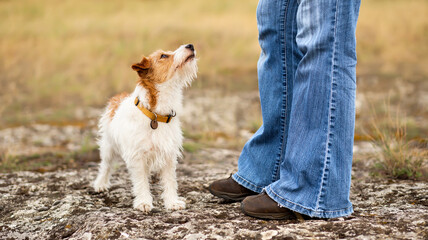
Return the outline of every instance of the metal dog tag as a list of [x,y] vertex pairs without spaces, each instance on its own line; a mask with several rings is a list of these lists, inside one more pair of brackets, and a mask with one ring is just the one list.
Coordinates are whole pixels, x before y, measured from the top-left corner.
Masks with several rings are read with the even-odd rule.
[[156,120],[152,120],[150,124],[151,128],[153,129],[157,129],[158,126],[158,122]]

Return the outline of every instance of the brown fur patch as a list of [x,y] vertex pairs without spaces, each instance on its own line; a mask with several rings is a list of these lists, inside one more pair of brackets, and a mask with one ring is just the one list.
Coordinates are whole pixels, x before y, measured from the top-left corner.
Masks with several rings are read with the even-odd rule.
[[147,91],[147,97],[149,101],[149,109],[153,111],[157,104],[158,93],[158,91],[156,88],[154,83],[149,80],[141,78],[138,83],[140,86],[144,87]]
[[115,114],[117,109],[123,100],[125,98],[129,96],[129,94],[125,92],[123,92],[123,93],[115,95],[114,97],[110,98],[109,102],[108,103],[108,108],[110,120],[111,118],[112,120]]
[[[148,57],[143,57],[140,63],[132,65],[133,70],[137,71],[137,72],[140,77],[138,84],[146,89],[149,101],[150,109],[152,110],[156,107],[158,95],[158,91],[155,85],[162,83],[166,81],[171,77],[175,70],[172,67],[174,60],[174,56],[172,52],[166,52],[159,50],[152,54]],[[162,55],[166,55],[163,58]]]

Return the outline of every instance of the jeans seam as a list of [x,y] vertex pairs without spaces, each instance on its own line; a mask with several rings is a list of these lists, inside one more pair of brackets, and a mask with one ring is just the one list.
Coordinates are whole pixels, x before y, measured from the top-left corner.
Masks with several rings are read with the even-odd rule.
[[[336,210],[326,211],[322,210],[324,211],[316,210],[319,208],[315,209],[312,209],[301,205],[297,203],[291,201],[282,197],[275,192],[274,191],[269,185],[269,192],[270,192],[279,198],[290,203],[300,207],[304,209],[316,212],[323,213],[321,212],[328,213],[332,213],[339,212],[352,208],[352,206],[345,208]],[[283,208],[285,206],[283,206],[279,203]],[[266,190],[265,188],[264,190]]]
[[335,63],[336,59],[335,55],[336,55],[337,24],[338,18],[337,14],[338,10],[338,0],[336,0],[335,12],[334,19],[334,25],[333,29],[334,33],[333,49],[332,56],[331,79],[330,94],[329,105],[327,134],[326,138],[324,162],[324,166],[323,168],[320,186],[315,209],[319,209],[320,205],[320,201],[322,203],[322,199],[326,184],[329,171],[328,172],[328,167],[330,162],[331,144],[330,138],[332,135],[333,121],[334,115],[333,117],[334,105],[333,93],[334,87],[334,79]]
[[287,112],[287,78],[288,80],[287,72],[286,59],[287,61],[286,54],[286,48],[285,33],[286,35],[285,27],[285,23],[289,4],[289,0],[286,0],[284,8],[282,12],[280,27],[281,35],[280,33],[281,38],[280,40],[282,49],[281,54],[281,59],[283,63],[283,91],[282,110],[280,120],[281,128],[280,133],[281,131],[281,136],[280,140],[279,151],[274,167],[274,171],[272,175],[272,182],[278,181],[278,177],[280,166],[281,160],[283,157],[286,139],[286,120],[285,120]]

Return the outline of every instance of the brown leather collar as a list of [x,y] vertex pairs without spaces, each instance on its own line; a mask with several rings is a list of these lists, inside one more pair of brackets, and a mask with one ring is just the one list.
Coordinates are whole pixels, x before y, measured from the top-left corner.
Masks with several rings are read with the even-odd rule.
[[152,120],[150,126],[153,128],[151,129],[156,129],[158,125],[157,122],[161,122],[168,123],[170,122],[172,118],[176,116],[176,114],[173,110],[172,112],[173,113],[166,116],[157,114],[152,112],[143,106],[143,105],[142,101],[141,103],[138,97],[136,97],[134,101],[135,106],[137,106],[141,111],[144,114]]

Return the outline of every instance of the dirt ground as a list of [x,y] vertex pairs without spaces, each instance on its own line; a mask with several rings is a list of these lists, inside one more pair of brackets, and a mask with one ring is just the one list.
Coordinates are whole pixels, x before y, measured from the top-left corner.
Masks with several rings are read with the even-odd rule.
[[[80,124],[59,126],[35,124],[0,130],[0,147],[3,151],[3,161],[11,161],[7,164],[2,163],[3,169],[0,175],[0,239],[214,239],[428,239],[428,183],[424,181],[396,180],[374,177],[370,173],[373,162],[366,154],[377,150],[368,143],[359,141],[355,143],[355,155],[350,199],[354,205],[355,213],[348,217],[328,220],[284,221],[267,221],[254,219],[241,214],[239,203],[227,203],[211,195],[207,189],[209,183],[217,179],[227,177],[236,170],[240,146],[251,134],[251,129],[257,125],[257,104],[258,98],[256,93],[246,93],[241,95],[213,97],[208,94],[191,96],[191,104],[185,105],[186,116],[191,117],[202,110],[208,113],[197,123],[183,119],[183,125],[201,134],[184,133],[186,137],[184,158],[180,160],[177,172],[180,196],[185,199],[187,206],[185,210],[169,212],[164,209],[160,200],[160,191],[156,176],[152,178],[155,209],[147,215],[132,208],[131,184],[125,167],[120,162],[113,176],[111,189],[103,194],[94,192],[91,184],[96,175],[99,158],[95,148],[96,121]],[[100,109],[86,110],[89,118],[98,116]],[[224,112],[224,108],[228,109],[227,121],[223,121],[218,115]],[[224,132],[212,130],[223,128]],[[209,140],[215,144],[204,144]]]
[[428,239],[428,184],[424,182],[381,180],[374,180],[366,177],[361,166],[354,166],[354,175],[361,178],[353,178],[351,199],[354,205],[355,213],[348,217],[329,220],[285,221],[266,221],[253,219],[242,214],[239,203],[226,203],[211,195],[207,190],[208,183],[216,179],[226,177],[236,169],[236,162],[239,152],[225,149],[204,149],[196,153],[186,154],[178,169],[179,192],[182,197],[186,199],[187,209],[170,213],[164,209],[160,200],[160,190],[156,179],[152,178],[155,208],[150,214],[144,214],[132,208],[131,184],[125,167],[121,163],[113,176],[111,189],[105,193],[95,193],[90,185],[96,175],[97,163],[89,162],[78,169],[43,173],[31,172],[4,173],[0,175],[0,239],[6,239],[203,239],[341,239],[345,238],[364,239]]

